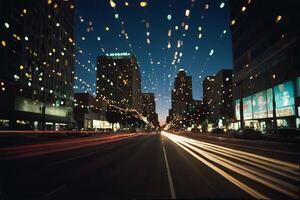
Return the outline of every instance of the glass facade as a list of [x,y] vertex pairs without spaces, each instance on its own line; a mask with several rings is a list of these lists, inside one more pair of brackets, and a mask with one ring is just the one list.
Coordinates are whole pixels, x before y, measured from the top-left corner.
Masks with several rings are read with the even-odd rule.
[[[295,96],[300,97],[300,77],[298,77],[295,82],[295,87],[293,81],[289,81],[275,86],[266,90],[258,92],[250,96],[243,98],[243,114],[244,120],[258,119],[271,118],[273,117],[273,93],[274,91],[276,110],[276,117],[282,117],[293,116],[296,114],[295,101]],[[235,111],[236,119],[240,121],[240,99],[235,100]]]

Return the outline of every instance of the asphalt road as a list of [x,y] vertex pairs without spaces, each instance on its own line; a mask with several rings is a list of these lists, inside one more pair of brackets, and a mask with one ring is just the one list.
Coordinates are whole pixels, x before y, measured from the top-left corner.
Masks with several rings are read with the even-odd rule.
[[88,198],[103,199],[113,198],[132,199],[147,198],[151,199],[190,198],[272,198],[280,199],[299,198],[299,150],[293,144],[247,141],[241,140],[202,139],[199,141],[163,132],[162,134],[129,134],[113,136],[83,138],[55,141],[39,144],[32,144],[0,148],[0,199],[25,198],[51,199],[72,198],[79,198],[84,199]]

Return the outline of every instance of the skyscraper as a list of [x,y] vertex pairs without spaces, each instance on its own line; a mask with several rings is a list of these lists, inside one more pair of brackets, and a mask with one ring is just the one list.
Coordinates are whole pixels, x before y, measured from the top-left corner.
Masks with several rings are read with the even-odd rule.
[[72,123],[73,91],[74,63],[74,1],[35,1],[31,0],[25,1],[12,0],[10,1],[0,1],[0,11],[2,16],[0,22],[0,39],[1,43],[0,50],[0,80],[1,84],[0,101],[0,112],[1,126],[6,128],[39,129],[58,129],[67,126]]
[[139,66],[135,57],[135,56],[128,53],[112,53],[107,56],[99,56],[97,59],[97,98],[104,99],[108,101],[109,103],[122,108],[134,109],[141,113],[142,111],[141,85],[141,80]]
[[169,115],[167,119],[167,121],[168,121],[172,120],[174,116],[178,115],[182,115],[188,113],[188,109],[189,109],[193,99],[192,92],[192,78],[191,76],[187,76],[186,71],[182,69],[180,69],[176,77],[175,76],[174,89],[172,90],[171,99],[171,108],[169,111]]
[[144,117],[147,117],[147,119],[151,124],[152,122],[153,126],[157,127],[159,126],[158,117],[157,112],[156,114],[156,109],[154,93],[142,93],[143,111],[143,113],[142,113]]
[[204,79],[203,84],[203,94],[209,110],[208,118],[210,122],[221,126],[225,125],[229,125],[230,120],[233,118],[233,114],[232,85],[232,69],[222,69],[215,74],[217,75],[212,76],[208,76]]
[[280,126],[285,127],[296,127],[296,124],[300,124],[299,112],[300,102],[299,100],[300,94],[296,92],[300,81],[300,40],[299,1],[275,1],[271,0],[255,1],[243,1],[229,0],[231,16],[231,25],[234,65],[233,92],[235,103],[236,127],[252,127],[261,130],[268,128]]

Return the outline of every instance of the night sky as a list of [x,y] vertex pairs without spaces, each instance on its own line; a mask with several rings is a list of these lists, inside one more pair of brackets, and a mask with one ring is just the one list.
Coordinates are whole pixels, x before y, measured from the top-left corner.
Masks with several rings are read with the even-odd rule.
[[[140,0],[113,0],[116,4],[115,8],[112,7],[109,0],[76,0],[75,38],[76,44],[76,87],[75,92],[88,92],[95,95],[96,89],[96,57],[105,53],[120,52],[126,52],[135,54],[140,66],[142,81],[142,92],[154,92],[156,99],[156,109],[158,113],[161,124],[164,123],[170,107],[171,90],[173,87],[174,78],[180,68],[187,70],[188,75],[192,75],[193,85],[193,95],[194,99],[202,99],[202,81],[205,76],[215,74],[219,69],[226,68],[232,68],[232,61],[231,38],[229,27],[229,10],[226,0],[147,0],[147,7],[140,7]],[[174,60],[175,51],[178,58]],[[170,29],[172,34],[168,37],[169,31]],[[124,4],[128,1],[128,7]],[[202,34],[200,39],[198,34]],[[181,44],[178,49],[178,43]],[[187,8],[190,12],[186,12]],[[128,37],[126,40],[126,32]]]

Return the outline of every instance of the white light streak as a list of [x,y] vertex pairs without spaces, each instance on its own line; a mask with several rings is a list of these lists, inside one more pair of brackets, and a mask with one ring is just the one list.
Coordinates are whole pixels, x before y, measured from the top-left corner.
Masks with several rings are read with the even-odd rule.
[[[237,186],[255,198],[264,199],[268,199],[269,197],[244,183],[231,175],[236,173],[247,178],[252,181],[259,183],[271,189],[286,195],[292,198],[299,198],[299,192],[298,187],[293,181],[299,182],[299,164],[280,160],[247,152],[230,148],[206,142],[203,142],[196,140],[172,134],[165,132],[161,133],[197,159],[212,169]],[[212,163],[219,163],[217,165],[227,169],[226,172]],[[288,182],[287,179],[294,180]]]

